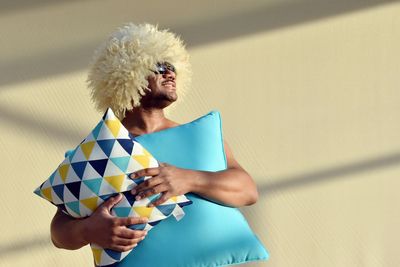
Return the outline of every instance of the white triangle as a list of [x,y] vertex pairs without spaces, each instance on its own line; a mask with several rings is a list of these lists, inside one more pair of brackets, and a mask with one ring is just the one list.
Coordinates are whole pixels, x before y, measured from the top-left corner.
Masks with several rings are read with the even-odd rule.
[[101,128],[98,136],[97,140],[102,140],[115,139],[113,135],[106,124],[104,123]]
[[64,158],[63,162],[59,165],[59,167],[66,164],[70,164],[69,157],[65,157],[67,158]]
[[154,157],[150,157],[149,164],[149,168],[157,167],[159,166],[158,162]]
[[132,151],[132,155],[141,155],[145,154],[143,152],[143,146],[140,144],[136,142],[134,142],[133,150]]
[[107,120],[112,120],[117,119],[114,113],[111,108],[108,108],[104,117],[104,121]]
[[65,183],[69,183],[74,182],[81,181],[81,180],[77,174],[76,174],[71,165],[70,164],[69,168]]
[[99,197],[97,200],[97,207],[98,207],[105,202],[102,198]]
[[64,203],[58,196],[54,191],[52,187],[51,191],[52,197],[53,202],[52,200],[52,202],[57,205],[59,204],[63,204]]
[[88,163],[85,168],[85,171],[84,171],[82,180],[86,180],[93,179],[101,178],[101,175],[92,167],[90,163]]
[[53,184],[53,186],[57,185],[64,184],[64,183],[61,178],[59,171],[57,171],[54,177]]
[[156,208],[154,208],[151,213],[149,220],[149,222],[153,222],[165,219],[166,218],[168,217],[166,216],[162,213]]
[[64,202],[66,203],[70,202],[77,201],[76,197],[73,195],[67,187],[66,185],[64,188],[64,195],[63,193],[64,198]]
[[143,166],[137,161],[133,158],[131,157],[129,161],[128,166],[126,170],[126,173],[130,173],[129,174],[139,170],[143,169]]
[[80,146],[76,149],[76,151],[71,161],[73,163],[78,162],[87,161],[87,160]]
[[79,205],[80,213],[81,217],[83,217],[90,216],[93,212],[80,202]]
[[79,198],[82,199],[80,200],[85,199],[97,196],[96,194],[83,183],[81,183],[80,191],[79,194]]
[[109,265],[116,262],[116,260],[115,260],[109,256],[108,255],[104,250],[101,255],[101,261],[100,266]]
[[108,176],[114,176],[118,175],[125,174],[125,173],[121,171],[119,167],[118,167],[110,160],[108,160],[106,168],[103,176],[105,177]]
[[45,189],[51,187],[52,187],[52,186],[49,179],[48,179],[43,183],[43,187],[42,185],[41,189]]
[[110,154],[110,158],[119,157],[123,157],[130,156],[126,151],[120,144],[118,141],[116,141],[113,146],[112,150]]
[[129,133],[126,128],[122,125],[121,125],[120,129],[116,138],[121,139],[130,139],[129,134]]
[[137,186],[136,185],[133,181],[132,179],[128,178],[126,178],[126,180],[125,178],[121,187],[121,190],[124,191],[132,190],[132,189]]
[[103,152],[101,148],[98,144],[97,141],[94,146],[91,154],[89,158],[89,160],[95,160],[106,159],[108,158],[104,152]]
[[115,189],[105,180],[103,180],[101,184],[99,192],[99,196],[101,195],[105,195],[113,193],[117,193]]
[[92,142],[90,141],[95,141],[96,140],[93,135],[93,132],[91,132],[85,139],[83,143]]
[[131,207],[131,206],[126,197],[123,194],[122,199],[113,207]]
[[132,250],[129,251],[121,252],[121,256],[120,261],[126,257],[131,251]]

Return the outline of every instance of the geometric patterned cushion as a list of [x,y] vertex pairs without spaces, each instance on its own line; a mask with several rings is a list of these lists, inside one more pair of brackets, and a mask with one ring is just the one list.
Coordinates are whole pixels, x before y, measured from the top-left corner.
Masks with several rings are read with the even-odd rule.
[[[66,153],[65,158],[48,179],[37,188],[34,193],[47,200],[58,207],[65,213],[76,218],[90,216],[96,208],[109,198],[119,193],[123,195],[122,199],[110,212],[116,217],[148,217],[148,224],[132,225],[128,227],[132,229],[149,230],[156,224],[172,215],[179,221],[184,215],[182,207],[193,203],[183,195],[174,197],[156,207],[147,207],[148,204],[158,198],[159,194],[136,201],[130,190],[151,177],[143,177],[133,180],[128,177],[131,173],[141,169],[159,166],[157,160],[141,145],[134,139],[114,114],[110,107],[95,128],[91,132],[76,148]],[[131,251],[121,252],[101,248],[95,244],[91,244],[96,265],[102,266],[121,261]]]

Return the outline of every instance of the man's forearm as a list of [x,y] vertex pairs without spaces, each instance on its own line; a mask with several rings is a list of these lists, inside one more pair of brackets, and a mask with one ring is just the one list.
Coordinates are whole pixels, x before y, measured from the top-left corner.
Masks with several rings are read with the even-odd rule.
[[85,219],[77,219],[71,218],[65,215],[58,211],[56,215],[53,219],[51,225],[51,237],[53,244],[57,247],[71,250],[75,250],[81,248],[89,243],[84,239],[85,233]]
[[235,207],[250,205],[254,204],[258,198],[258,192],[255,184],[249,175],[241,169],[232,168],[226,170],[217,172],[195,171],[189,170],[191,178],[191,192],[201,195],[203,197],[222,204]]

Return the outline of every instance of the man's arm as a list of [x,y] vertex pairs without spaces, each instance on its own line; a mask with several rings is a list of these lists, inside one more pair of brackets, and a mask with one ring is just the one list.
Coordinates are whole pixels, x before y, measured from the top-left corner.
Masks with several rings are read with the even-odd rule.
[[109,199],[95,210],[96,211],[89,217],[82,219],[75,219],[65,214],[59,209],[57,211],[51,223],[51,237],[53,244],[57,247],[72,250],[78,249],[90,243],[94,243],[104,248],[108,248],[120,251],[127,251],[135,247],[137,243],[144,239],[147,233],[146,231],[134,230],[127,228],[128,225],[136,224],[147,223],[147,218],[119,218],[112,216],[110,211],[113,206],[121,200],[121,195]]
[[258,199],[258,193],[256,185],[251,177],[240,165],[235,159],[231,150],[226,142],[224,142],[225,152],[227,160],[227,169],[219,172],[198,171],[178,168],[167,164],[162,164],[157,168],[150,168],[139,171],[133,174],[133,179],[144,176],[154,176],[136,187],[131,193],[138,194],[139,198],[147,197],[158,193],[162,193],[161,197],[152,204],[158,205],[164,202],[171,197],[191,192],[198,194],[210,200],[230,206],[237,207],[254,204]]

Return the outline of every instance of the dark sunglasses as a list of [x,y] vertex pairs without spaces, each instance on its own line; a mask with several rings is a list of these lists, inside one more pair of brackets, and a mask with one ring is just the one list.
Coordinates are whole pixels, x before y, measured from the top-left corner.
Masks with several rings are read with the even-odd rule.
[[174,66],[171,64],[167,62],[163,62],[161,63],[157,63],[156,66],[156,71],[154,71],[154,73],[159,74],[164,74],[168,71],[174,72],[176,75],[176,70]]

